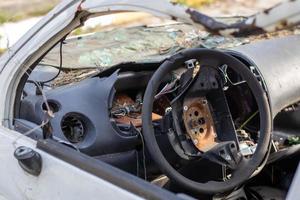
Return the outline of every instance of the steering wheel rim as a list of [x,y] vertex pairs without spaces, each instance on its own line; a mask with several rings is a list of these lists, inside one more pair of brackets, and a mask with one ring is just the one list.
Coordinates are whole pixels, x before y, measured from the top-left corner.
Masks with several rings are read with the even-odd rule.
[[[151,156],[162,171],[164,173],[171,179],[177,181],[177,183],[185,188],[194,192],[210,194],[224,192],[232,189],[241,184],[248,179],[262,162],[267,154],[270,140],[271,130],[272,124],[270,107],[268,102],[267,95],[258,81],[253,75],[249,68],[237,59],[230,55],[217,50],[213,50],[196,48],[197,49],[191,49],[178,53],[166,60],[162,64],[153,75],[148,84],[145,92],[142,110],[142,117],[143,133],[146,145]],[[234,172],[229,180],[223,182],[211,181],[204,183],[197,182],[189,179],[182,175],[172,167],[162,153],[156,140],[152,123],[152,113],[154,98],[161,82],[166,75],[171,71],[179,68],[183,62],[190,59],[197,59],[201,65],[220,66],[225,63],[242,76],[247,83],[253,94],[258,105],[260,118],[260,135],[255,152],[251,158],[247,161],[244,159],[239,168]]]

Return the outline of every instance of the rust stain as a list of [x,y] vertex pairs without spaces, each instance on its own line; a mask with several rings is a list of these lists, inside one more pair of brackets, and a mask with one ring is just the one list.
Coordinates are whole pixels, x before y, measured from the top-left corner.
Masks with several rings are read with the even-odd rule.
[[[115,119],[116,122],[120,124],[128,124],[128,125],[132,123],[135,127],[141,127],[142,125],[142,123],[141,112],[134,112],[136,113],[131,113],[128,115],[121,116],[117,116]],[[136,104],[132,98],[125,94],[117,94],[114,101],[113,110],[118,108]],[[162,117],[162,116],[155,113],[152,113],[152,121],[157,121],[161,119]]]
[[[141,127],[142,125],[142,121],[140,113],[139,115],[135,117],[137,118],[127,116],[123,116],[115,119],[116,122],[122,124],[128,124],[128,125],[132,123],[135,127]],[[152,114],[152,121],[157,121],[161,119],[162,117],[160,115],[153,113]]]
[[204,152],[210,149],[216,144],[215,140],[216,136],[216,131],[215,131],[213,119],[210,111],[208,102],[207,102],[206,98],[201,97],[199,98],[195,98],[189,99],[184,101],[184,107],[183,118],[184,124],[188,134],[192,140],[194,144],[199,150]]

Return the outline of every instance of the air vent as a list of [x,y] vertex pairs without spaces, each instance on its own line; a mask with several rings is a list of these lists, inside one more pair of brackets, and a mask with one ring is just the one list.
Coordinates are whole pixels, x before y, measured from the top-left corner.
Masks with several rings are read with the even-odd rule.
[[[48,103],[49,109],[54,113],[58,112],[60,110],[60,106],[58,102],[51,100],[49,100]],[[43,111],[47,111],[48,109],[45,102],[44,104],[43,102],[42,107]]]
[[73,113],[69,114],[67,114],[62,120],[61,124],[61,128],[66,138],[72,143],[78,143],[83,141],[86,135],[85,124],[81,116],[77,114]]

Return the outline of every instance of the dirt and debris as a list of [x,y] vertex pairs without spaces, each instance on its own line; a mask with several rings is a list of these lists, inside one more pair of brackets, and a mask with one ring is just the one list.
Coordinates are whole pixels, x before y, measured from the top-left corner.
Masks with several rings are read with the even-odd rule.
[[83,69],[79,70],[73,69],[69,70],[67,69],[63,69],[60,73],[58,77],[52,82],[51,83],[51,87],[55,88],[61,86],[78,82],[83,80],[94,75],[95,75],[101,71],[102,70],[96,69]]
[[[284,37],[291,35],[300,34],[300,26],[288,29],[267,33],[263,33],[245,36],[235,37],[226,37],[218,35],[214,35],[205,31],[186,24],[173,24],[173,25],[150,27],[137,27],[126,29],[115,29],[110,31],[98,33],[84,37],[81,37],[67,41],[63,48],[63,70],[59,77],[52,84],[56,87],[70,83],[77,82],[97,73],[107,68],[122,62],[141,61],[159,61],[170,56],[183,49],[195,47],[202,47],[212,49],[217,49],[232,48],[238,46],[268,39]],[[43,60],[42,63],[48,65],[59,67],[59,49],[57,45]]]
[[[118,28],[110,31],[98,32],[89,35],[76,37],[66,40],[63,46],[63,68],[74,69],[102,68],[106,68],[122,62],[141,61],[157,61],[175,53],[179,50],[185,48],[194,47],[199,44],[199,40],[206,35],[206,32],[202,32],[192,26],[184,24],[175,24],[171,25],[150,27],[142,26],[127,28]],[[60,51],[59,45],[52,50],[51,50],[41,63],[46,65],[59,66],[59,62],[58,58]]]
[[272,32],[267,33],[263,33],[249,36],[249,40],[250,42],[254,42],[264,40],[276,38],[279,38],[288,36],[292,35],[296,35],[300,34],[300,26],[295,26],[295,27],[287,29],[280,30]]
[[[131,97],[124,93],[117,93],[115,97],[113,102],[112,111],[111,113],[118,124],[125,124],[129,125],[131,124],[136,127],[140,127],[142,126],[141,107],[142,103],[141,105],[142,100],[136,100],[138,99],[133,100]],[[156,121],[161,120],[162,116],[153,112],[152,115],[152,121]],[[139,98],[142,97],[141,95]]]
[[[267,39],[283,37],[296,34],[300,34],[300,27],[282,30],[269,33],[259,33],[252,35],[235,37],[231,36],[227,37],[211,34],[204,30],[185,24],[171,24],[167,25],[146,27],[148,26],[141,26],[129,28],[115,28],[109,31],[103,31],[84,36],[69,38],[63,48],[63,62],[62,71],[59,76],[52,84],[55,87],[80,81],[88,77],[92,76],[105,69],[121,62],[141,61],[145,62],[150,61],[159,61],[185,48],[201,47],[213,49],[216,48],[232,48],[237,46]],[[216,16],[241,15],[248,16],[281,2],[281,0],[272,0],[268,1],[262,0],[214,0],[213,2],[201,7],[199,11],[212,16]],[[42,64],[54,66],[59,69],[59,44],[43,59]],[[243,19],[243,17],[234,17],[232,18],[220,18],[231,23]]]

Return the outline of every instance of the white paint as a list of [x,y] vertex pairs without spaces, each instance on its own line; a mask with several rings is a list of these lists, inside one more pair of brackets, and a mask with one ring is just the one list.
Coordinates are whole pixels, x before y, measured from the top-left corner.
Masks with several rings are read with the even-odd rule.
[[[74,1],[74,4],[68,4],[74,0],[65,0],[35,25],[12,46],[0,59],[0,89],[1,93],[0,100],[0,180],[0,199],[7,199],[70,199],[74,200],[85,199],[141,199],[140,197],[95,176],[79,169],[42,151],[35,148],[36,142],[24,136],[20,138],[21,133],[3,127],[11,124],[11,120],[13,116],[13,102],[16,96],[16,89],[21,77],[26,69],[68,32],[79,25],[79,20],[73,18],[81,1]],[[43,161],[43,167],[42,172],[39,177],[35,177],[24,172],[20,167],[13,155],[15,148],[20,145],[29,147],[35,150],[41,154]],[[13,144],[17,138],[19,138],[15,147]],[[119,10],[121,11],[130,8],[129,6]],[[107,4],[111,0],[106,0]],[[14,31],[21,31],[17,29]]]
[[[35,148],[36,142],[26,137],[20,138],[14,146],[13,142],[22,135],[19,133],[5,129],[0,126],[0,175],[1,179],[0,184],[0,199],[22,200],[23,199],[41,199],[45,200],[60,199],[70,199],[74,200],[91,199],[115,199],[130,200],[141,199],[141,198],[104,180],[100,179],[69,164]],[[15,148],[20,145],[29,147],[39,152],[43,160],[43,166],[41,174],[37,177],[31,175],[22,170],[17,161],[13,156]]]
[[[36,149],[41,155],[44,161],[42,173],[39,177],[34,177],[28,174],[21,169],[13,155],[15,148],[13,142],[22,134],[7,129],[0,125],[0,197],[2,199],[88,199],[140,199],[139,197],[81,170],[46,153]],[[22,37],[0,60],[0,122],[6,124],[7,120],[12,118],[13,111],[12,107],[16,89],[19,80],[22,75],[22,70],[26,69],[40,57],[58,38],[54,38],[55,34],[67,32],[66,28],[72,21],[76,12],[80,2],[71,6],[64,8],[71,0],[65,0]],[[98,12],[105,13],[111,10],[116,11],[139,10],[147,11],[158,16],[170,17],[168,13],[172,13],[182,21],[191,22],[190,18],[183,9],[168,3],[157,0],[150,1],[130,0],[87,0],[82,4],[82,8],[92,12]],[[18,141],[16,146],[23,145],[35,149],[35,141],[23,136]],[[16,32],[20,32],[20,27],[16,27],[11,31]]]
[[271,9],[268,13],[262,12],[261,12],[254,16],[247,19],[246,23],[250,25],[254,23],[255,21],[255,25],[264,29],[268,31],[275,31],[277,27],[281,28],[280,22],[285,22],[289,25],[291,25],[299,23],[300,19],[300,0],[296,0],[294,1],[287,1]]

